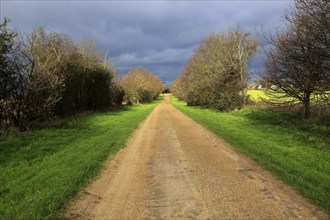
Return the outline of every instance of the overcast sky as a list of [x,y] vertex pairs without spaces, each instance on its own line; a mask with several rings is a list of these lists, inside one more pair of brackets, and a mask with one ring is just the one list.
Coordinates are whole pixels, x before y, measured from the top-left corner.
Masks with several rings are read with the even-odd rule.
[[[69,1],[61,0],[54,1],[46,0],[31,1],[27,0],[0,0],[0,9],[1,21],[4,16],[12,20],[10,26],[24,32],[30,32],[34,27],[42,25],[48,29],[56,32],[70,35],[73,39],[84,40],[95,39],[98,49],[109,50],[110,56],[122,74],[138,66],[146,67],[169,84],[178,76],[200,42],[211,32],[219,32],[224,31],[230,27],[235,27],[238,23],[244,29],[256,35],[261,26],[268,32],[273,31],[283,23],[283,14],[292,4],[292,0],[278,1],[247,0],[243,1],[180,1],[176,0],[170,1],[119,1],[104,0],[100,1],[73,0]],[[259,71],[263,69],[262,59],[260,55],[253,60],[251,67],[252,71]]]

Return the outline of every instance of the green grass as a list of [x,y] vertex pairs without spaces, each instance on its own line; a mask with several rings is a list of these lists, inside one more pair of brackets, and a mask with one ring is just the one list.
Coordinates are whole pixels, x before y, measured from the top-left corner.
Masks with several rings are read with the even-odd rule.
[[124,107],[112,112],[102,113],[72,118],[55,122],[48,128],[22,133],[13,134],[0,140],[0,219],[44,219],[55,218],[78,193],[84,187],[97,175],[107,157],[117,151],[124,146],[127,139],[132,132],[147,116],[160,101],[150,104],[131,107]]
[[293,187],[304,196],[330,213],[330,124],[325,123],[321,124],[304,124],[296,114],[287,112],[275,112],[271,110],[250,107],[239,111],[223,113],[217,112],[212,110],[189,106],[172,96],[171,99],[174,106],[192,118],[212,131],[242,153],[248,156],[267,169],[280,179]]

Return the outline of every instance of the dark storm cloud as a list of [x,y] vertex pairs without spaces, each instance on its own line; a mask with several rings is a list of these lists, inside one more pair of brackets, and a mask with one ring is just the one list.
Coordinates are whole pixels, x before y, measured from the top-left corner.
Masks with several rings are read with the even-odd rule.
[[[154,72],[164,81],[169,83],[175,79],[200,42],[211,32],[225,31],[229,27],[233,27],[238,24],[246,30],[255,34],[255,29],[263,25],[266,31],[273,30],[280,25],[283,12],[292,2],[288,1],[166,1],[1,1],[0,6],[1,17],[5,16],[12,19],[12,26],[25,32],[31,31],[33,27],[43,25],[48,29],[67,34],[76,39],[82,40],[95,39],[99,49],[110,50],[110,55],[123,73],[137,66],[143,66]],[[258,71],[263,68],[261,59],[257,57],[252,63],[251,68]]]

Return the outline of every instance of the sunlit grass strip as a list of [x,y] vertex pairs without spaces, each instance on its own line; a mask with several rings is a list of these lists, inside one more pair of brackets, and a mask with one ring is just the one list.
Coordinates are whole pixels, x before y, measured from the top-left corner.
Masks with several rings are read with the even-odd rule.
[[304,196],[330,213],[330,142],[329,135],[330,129],[329,125],[307,125],[302,122],[297,115],[289,113],[274,112],[270,110],[265,110],[254,108],[248,108],[234,112],[222,113],[196,107],[191,107],[173,97],[170,97],[174,106],[192,118],[212,131],[241,152],[245,154],[267,169],[274,173],[278,178],[292,186]]
[[[150,113],[160,101],[149,104],[122,108],[116,111],[73,118],[57,122],[50,128],[12,135],[0,141],[0,219],[45,219],[54,218],[60,211],[64,209],[71,199],[96,176],[106,158],[125,145],[127,138]],[[57,126],[66,128],[53,128]]]

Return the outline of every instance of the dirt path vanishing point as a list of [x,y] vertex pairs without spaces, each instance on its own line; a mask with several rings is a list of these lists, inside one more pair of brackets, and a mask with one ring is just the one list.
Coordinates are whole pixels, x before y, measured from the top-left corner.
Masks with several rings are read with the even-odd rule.
[[84,190],[84,195],[68,211],[65,217],[72,219],[176,219],[188,218],[209,219],[286,219],[291,218],[320,219],[329,219],[327,215],[320,211],[296,193],[289,187],[277,180],[268,173],[243,156],[235,152],[231,147],[173,107],[169,101],[169,97],[165,96],[164,100],[140,126],[130,139],[126,148],[121,150],[114,158],[108,161],[105,169],[97,180]]

